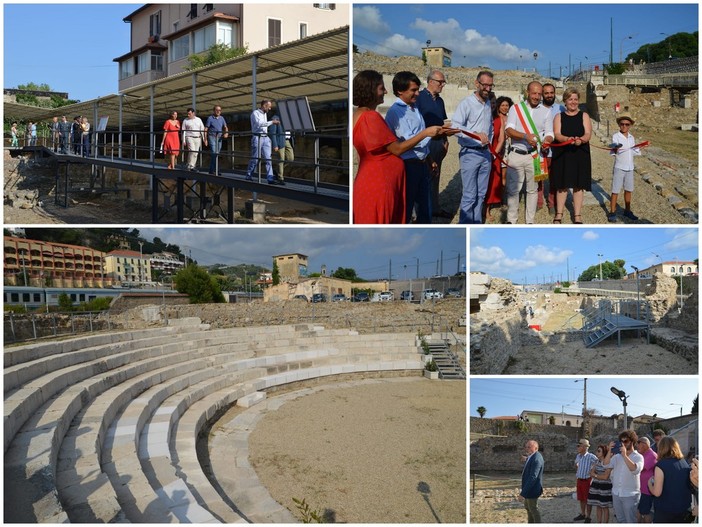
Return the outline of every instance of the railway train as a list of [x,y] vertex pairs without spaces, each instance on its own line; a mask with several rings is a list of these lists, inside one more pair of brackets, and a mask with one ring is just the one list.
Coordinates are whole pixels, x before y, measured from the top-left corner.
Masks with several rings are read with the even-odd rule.
[[54,287],[4,286],[3,291],[3,297],[4,305],[21,305],[28,309],[33,309],[41,307],[59,305],[59,296],[63,293],[68,295],[74,305],[104,297],[113,299],[124,293],[147,293],[161,295],[177,294],[177,291],[152,288],[145,289],[141,288],[74,288],[64,287],[60,288]]

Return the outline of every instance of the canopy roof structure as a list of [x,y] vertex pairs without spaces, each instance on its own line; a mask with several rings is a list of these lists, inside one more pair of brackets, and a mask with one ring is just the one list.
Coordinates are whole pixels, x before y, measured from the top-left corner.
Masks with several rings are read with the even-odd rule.
[[166,118],[169,112],[175,110],[184,115],[186,108],[194,106],[202,117],[216,104],[221,106],[225,114],[252,111],[262,98],[283,99],[307,97],[311,105],[348,100],[349,82],[349,27],[346,26],[336,29],[232,59],[129,88],[119,95],[110,95],[58,108],[49,109],[4,102],[4,117],[16,120],[50,121],[54,115],[66,115],[71,121],[74,115],[87,115],[91,121],[94,115],[109,116],[108,129],[116,129],[120,121],[120,98],[122,98],[122,125],[124,129],[146,128],[152,114],[157,121]]

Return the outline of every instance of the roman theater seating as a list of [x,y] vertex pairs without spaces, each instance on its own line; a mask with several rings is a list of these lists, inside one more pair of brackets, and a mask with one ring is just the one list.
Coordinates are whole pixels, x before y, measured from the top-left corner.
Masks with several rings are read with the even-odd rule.
[[5,349],[4,388],[5,522],[194,522],[199,523],[294,522],[292,515],[260,488],[243,493],[239,505],[217,491],[217,481],[209,481],[196,452],[196,440],[208,421],[232,405],[250,406],[264,399],[268,389],[301,381],[337,375],[369,372],[412,371],[420,374],[424,364],[414,334],[359,334],[353,330],[328,330],[310,324],[209,330],[196,319],[181,319],[164,328],[115,332],[48,342],[34,343]]

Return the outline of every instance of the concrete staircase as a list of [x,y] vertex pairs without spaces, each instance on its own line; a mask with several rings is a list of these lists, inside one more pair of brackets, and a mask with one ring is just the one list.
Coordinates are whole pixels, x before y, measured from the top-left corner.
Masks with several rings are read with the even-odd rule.
[[312,325],[258,327],[211,330],[196,319],[179,321],[166,328],[98,334],[53,342],[33,343],[4,350],[4,442],[5,522],[40,523],[86,522],[193,523],[295,522],[289,511],[275,502],[262,487],[243,481],[237,497],[222,496],[199,463],[196,450],[197,438],[209,420],[232,405],[250,406],[264,401],[269,388],[322,377],[370,372],[413,371],[420,375],[424,365],[412,334],[360,335],[352,330],[329,330]]
[[428,342],[429,351],[438,367],[439,378],[444,379],[453,379],[462,380],[466,379],[466,373],[456,356],[451,351],[448,345],[444,340],[439,342]]

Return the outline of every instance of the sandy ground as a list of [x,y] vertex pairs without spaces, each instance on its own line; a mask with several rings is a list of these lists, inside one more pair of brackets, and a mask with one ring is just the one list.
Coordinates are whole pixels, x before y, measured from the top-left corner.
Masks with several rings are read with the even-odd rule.
[[617,346],[616,341],[602,343],[591,349],[586,348],[581,340],[553,345],[523,346],[518,352],[504,373],[509,374],[597,374],[620,375],[638,374],[645,375],[670,375],[674,374],[687,375],[698,373],[698,362],[692,363],[678,355],[654,344],[647,344],[645,338],[622,338],[622,347]]
[[[291,498],[306,499],[313,509],[332,511],[336,522],[371,523],[466,523],[466,383],[458,381],[432,381],[414,377],[345,388],[328,385],[321,391],[284,404],[280,409],[265,416],[249,437],[250,461],[263,484],[274,498],[297,515]],[[226,415],[213,429],[213,433],[226,434]],[[226,454],[211,452],[211,458],[226,464]],[[425,495],[418,491],[419,482],[425,482]]]
[[[512,487],[495,490],[477,490],[475,496],[470,495],[469,504],[470,509],[469,516],[471,523],[483,523],[504,524],[527,523],[527,515],[523,503],[517,500],[520,486],[520,474],[512,474]],[[541,513],[543,523],[573,523],[573,518],[579,514],[579,503],[571,496],[575,491],[575,483],[572,474],[566,475],[557,475],[546,473],[544,477],[544,493],[538,501],[538,506]],[[610,516],[610,523],[616,523],[611,511]],[[592,515],[594,524],[596,516],[594,510]]]

